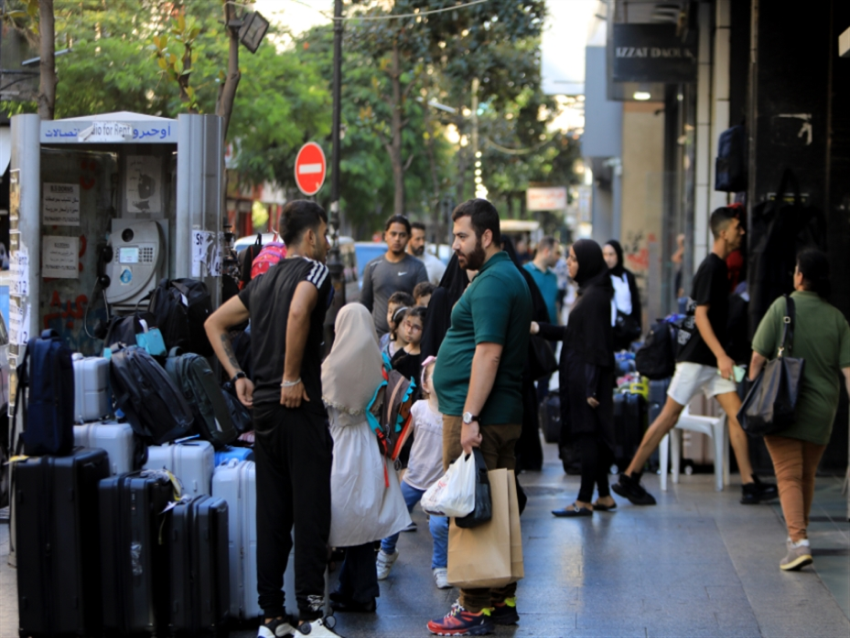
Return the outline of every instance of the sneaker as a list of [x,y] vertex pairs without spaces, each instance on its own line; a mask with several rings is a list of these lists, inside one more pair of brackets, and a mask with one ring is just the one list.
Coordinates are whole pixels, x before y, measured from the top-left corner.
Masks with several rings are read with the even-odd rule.
[[789,538],[787,541],[787,554],[784,559],[780,562],[780,568],[784,571],[798,571],[805,566],[813,563],[809,541],[805,539],[797,543],[793,543]]
[[415,521],[411,521],[411,523],[403,530],[401,531],[406,532],[416,532],[418,529],[417,523]]
[[310,636],[310,638],[326,638],[335,637],[342,638],[341,635],[333,631],[335,624],[334,616],[327,617],[311,621],[307,621],[299,625],[294,635],[296,638],[304,636]]
[[267,623],[261,624],[258,631],[258,638],[289,638],[295,635],[295,629],[291,623],[289,617],[281,619],[274,619]]
[[516,608],[516,597],[512,597],[507,599],[501,603],[496,603],[491,610],[491,618],[494,623],[500,625],[513,625],[518,624],[520,618]]
[[447,589],[453,587],[449,583],[447,579],[447,568],[433,568],[433,574],[436,585],[439,589]]
[[400,552],[396,551],[392,554],[388,554],[382,549],[378,554],[376,561],[377,575],[377,580],[383,580],[387,578],[392,567],[398,558]]
[[656,501],[654,497],[645,490],[640,484],[640,476],[632,477],[622,473],[619,478],[619,482],[612,486],[613,491],[629,500],[633,505],[655,505]]
[[485,609],[477,613],[470,612],[463,608],[457,601],[447,615],[442,618],[431,620],[427,625],[428,630],[434,634],[444,636],[467,635],[479,636],[493,633],[494,625],[490,618],[490,609]]
[[778,494],[777,488],[775,484],[765,483],[761,482],[757,476],[753,474],[753,482],[751,483],[742,485],[742,493],[741,504],[750,505],[777,498]]

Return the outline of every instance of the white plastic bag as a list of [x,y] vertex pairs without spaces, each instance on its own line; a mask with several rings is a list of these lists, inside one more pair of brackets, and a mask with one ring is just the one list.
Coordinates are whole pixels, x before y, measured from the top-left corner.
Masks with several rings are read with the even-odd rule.
[[475,476],[476,470],[474,456],[463,454],[451,465],[445,475],[428,488],[421,498],[421,507],[424,512],[430,515],[456,517],[464,517],[474,510],[475,504]]

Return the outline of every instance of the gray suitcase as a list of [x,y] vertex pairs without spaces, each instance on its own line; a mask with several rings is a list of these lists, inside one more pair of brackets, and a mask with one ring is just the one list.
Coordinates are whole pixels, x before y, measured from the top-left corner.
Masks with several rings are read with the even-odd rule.
[[210,442],[194,439],[193,440],[158,446],[149,446],[147,462],[143,465],[143,469],[166,469],[176,476],[182,484],[184,496],[211,495],[211,484],[214,467],[214,449]]
[[109,460],[110,474],[114,476],[133,471],[133,461],[134,443],[132,427],[126,423],[120,423],[113,421],[100,422],[74,426],[74,445],[89,448],[100,448],[106,450]]
[[109,390],[109,361],[102,357],[85,357],[81,354],[75,353],[72,358],[73,360],[75,388],[74,417],[75,424],[102,420],[110,416],[112,412]]

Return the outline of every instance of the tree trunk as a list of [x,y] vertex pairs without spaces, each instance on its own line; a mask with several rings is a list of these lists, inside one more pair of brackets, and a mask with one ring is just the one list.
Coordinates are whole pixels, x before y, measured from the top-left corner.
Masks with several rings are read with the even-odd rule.
[[56,83],[55,60],[55,31],[54,4],[53,0],[39,0],[40,65],[40,80],[38,100],[38,114],[42,120],[54,120]]
[[392,69],[390,74],[392,89],[392,105],[391,132],[392,136],[390,152],[394,183],[394,214],[404,215],[405,211],[405,198],[404,175],[405,169],[402,158],[402,116],[403,112],[401,83],[400,78],[401,74],[400,59],[398,43],[394,42],[392,53]]
[[236,93],[241,77],[239,69],[239,45],[238,32],[229,26],[230,22],[235,19],[235,8],[233,4],[225,3],[224,8],[225,29],[228,35],[229,41],[228,69],[226,78],[220,92],[216,108],[216,114],[222,118],[223,135],[226,141]]
[[432,191],[431,203],[432,207],[432,241],[437,237],[443,236],[440,232],[440,202],[441,198],[437,164],[434,149],[434,131],[433,120],[431,116],[429,101],[429,96],[426,95],[423,107],[423,121],[427,135],[426,142],[426,150],[429,161]]

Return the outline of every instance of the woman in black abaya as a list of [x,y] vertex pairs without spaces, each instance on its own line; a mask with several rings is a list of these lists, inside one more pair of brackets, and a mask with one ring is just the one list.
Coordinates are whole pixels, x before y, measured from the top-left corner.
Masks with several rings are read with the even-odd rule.
[[[554,516],[565,517],[591,516],[594,509],[600,511],[609,511],[617,507],[609,492],[608,469],[613,461],[614,438],[613,425],[613,394],[614,362],[613,333],[611,323],[611,304],[613,289],[601,248],[595,241],[584,239],[571,245],[567,262],[570,276],[579,286],[578,298],[569,315],[569,321],[566,327],[533,322],[531,328],[532,334],[538,333],[549,340],[564,340],[559,367],[559,375],[562,410],[568,405],[571,438],[581,461],[581,485],[577,500],[563,509],[553,511]],[[594,485],[598,490],[598,500],[592,503]]]
[[640,296],[634,274],[624,267],[624,255],[623,250],[619,242],[611,239],[602,248],[603,256],[608,267],[614,293],[614,301],[616,308],[616,322],[614,326],[614,347],[616,352],[623,350],[629,350],[633,341],[639,339],[642,333],[642,314]]
[[457,255],[452,255],[438,288],[432,293],[425,319],[422,340],[420,345],[422,360],[430,356],[437,356],[440,346],[451,324],[451,313],[454,306],[461,297],[469,283],[469,274],[459,266]]

